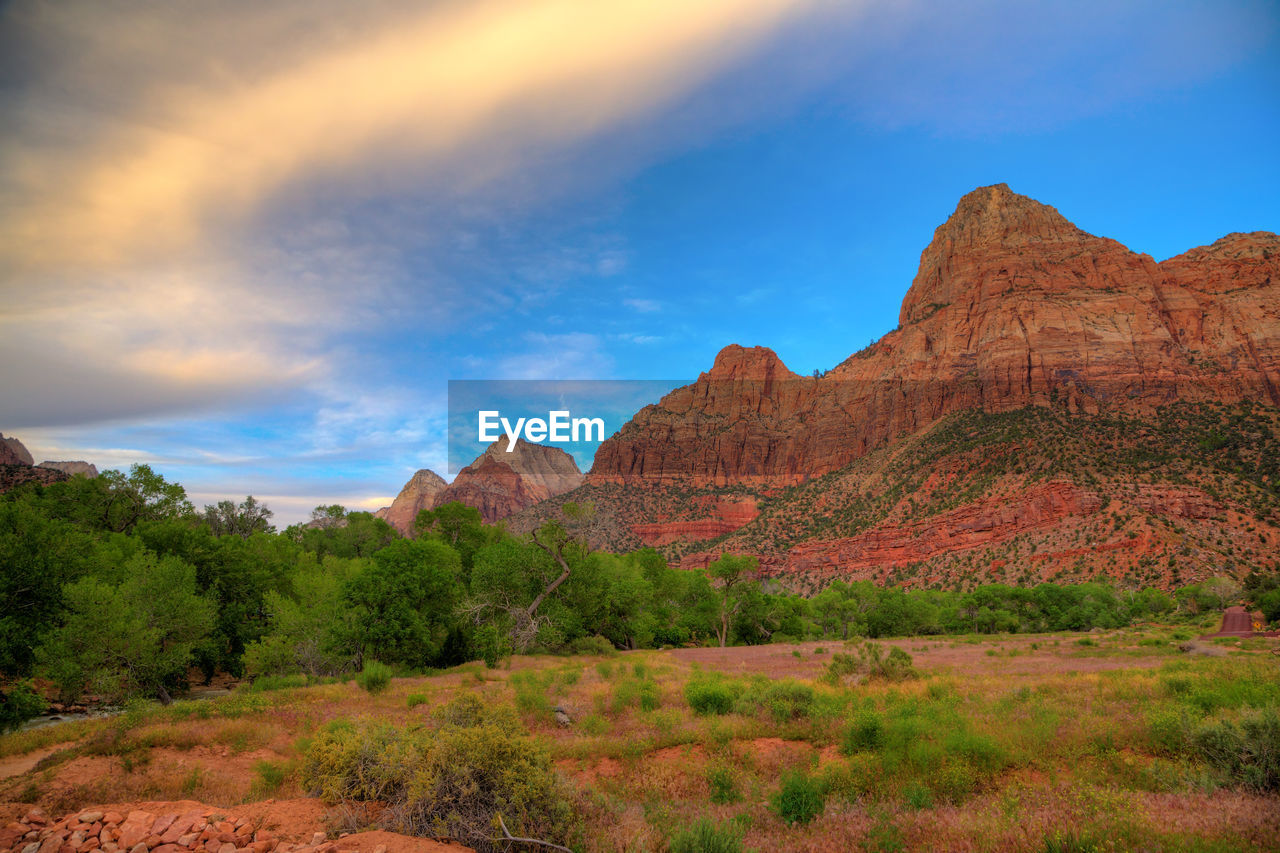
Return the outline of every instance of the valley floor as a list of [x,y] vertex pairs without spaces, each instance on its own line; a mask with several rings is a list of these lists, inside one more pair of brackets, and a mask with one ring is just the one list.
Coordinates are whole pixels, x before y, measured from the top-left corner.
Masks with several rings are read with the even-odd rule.
[[[464,693],[479,696],[486,707],[511,707],[563,779],[576,817],[572,847],[592,851],[712,849],[797,850],[1280,850],[1280,656],[1280,639],[1194,641],[1186,629],[1146,626],[1107,633],[907,638],[884,642],[911,655],[916,676],[895,680],[863,676],[855,662],[869,659],[863,644],[835,641],[722,649],[693,648],[587,657],[519,657],[492,670],[475,663],[434,675],[397,679],[375,695],[350,682],[255,692],[244,686],[225,698],[130,710],[122,716],[21,732],[0,740],[0,826],[20,819],[35,806],[54,819],[84,810],[232,815],[279,843],[298,849],[314,846],[320,831],[342,851],[441,849],[428,842],[374,830],[383,813],[377,803],[323,803],[303,788],[306,752],[335,721],[384,721],[402,729],[430,726],[437,709]],[[686,831],[704,817],[702,847]]]

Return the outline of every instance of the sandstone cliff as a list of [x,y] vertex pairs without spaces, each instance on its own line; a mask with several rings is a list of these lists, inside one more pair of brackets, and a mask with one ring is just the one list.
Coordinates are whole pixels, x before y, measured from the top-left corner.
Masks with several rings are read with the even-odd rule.
[[[1054,209],[996,184],[967,194],[926,247],[894,330],[819,377],[798,377],[770,349],[728,346],[697,380],[643,409],[599,449],[585,487],[513,518],[512,529],[528,529],[564,500],[594,500],[617,548],[651,544],[692,568],[725,550],[759,554],[767,573],[807,582],[837,576],[926,584],[1096,576],[1169,585],[1209,574],[1280,566],[1280,462],[1280,396],[1280,236],[1268,233],[1234,234],[1160,263],[1075,227]],[[1011,434],[979,455],[966,450],[995,416],[1015,425]],[[929,448],[928,465],[906,466],[924,441]],[[1138,463],[1147,457],[1164,460],[1155,468]]]
[[70,476],[81,475],[91,478],[99,476],[99,472],[94,464],[83,461],[42,461],[38,467],[60,471]]
[[453,482],[438,495],[436,506],[451,501],[460,501],[479,510],[483,519],[490,523],[507,517],[529,506],[575,489],[583,483],[583,476],[571,456],[558,448],[530,443],[521,439],[510,453],[506,451],[507,439],[500,439],[485,450],[475,461],[458,473]]
[[374,515],[385,520],[403,535],[407,535],[411,533],[414,520],[422,509],[430,509],[435,506],[437,497],[449,485],[439,475],[429,469],[420,469],[410,479],[401,490],[390,506],[378,510]]
[[898,328],[819,378],[797,377],[768,348],[725,347],[710,371],[643,410],[599,449],[588,478],[594,483],[687,478],[703,486],[753,482],[763,487],[793,485],[844,466],[885,441],[917,431],[946,414],[973,407],[998,411],[1060,399],[1074,411],[1148,411],[1175,400],[1263,401],[1280,406],[1280,237],[1266,233],[1233,235],[1160,264],[1113,241],[1083,233],[1052,208],[1016,194],[1003,184],[979,189],[965,196],[922,254],[919,271],[904,300]]
[[0,464],[34,465],[34,459],[18,438],[6,437],[0,432]]

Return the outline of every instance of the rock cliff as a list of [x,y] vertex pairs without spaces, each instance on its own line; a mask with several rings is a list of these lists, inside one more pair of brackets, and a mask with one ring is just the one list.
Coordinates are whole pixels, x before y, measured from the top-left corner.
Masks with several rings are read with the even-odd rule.
[[421,510],[433,508],[439,494],[447,488],[448,483],[431,469],[420,469],[410,479],[401,490],[390,506],[378,510],[374,515],[385,520],[403,535],[410,534],[414,521]]
[[558,448],[535,444],[520,439],[511,453],[506,451],[507,439],[500,439],[485,450],[475,461],[458,473],[453,482],[439,494],[436,506],[451,501],[459,501],[479,510],[483,519],[490,523],[507,517],[529,506],[575,489],[583,483],[583,476],[571,456]]
[[0,464],[34,465],[34,459],[18,438],[6,437],[0,432]]
[[42,461],[38,467],[60,471],[70,476],[81,475],[91,478],[99,476],[96,465],[83,461]]
[[[966,194],[926,247],[893,331],[822,375],[798,376],[766,347],[725,346],[709,371],[639,412],[599,449],[585,486],[561,499],[596,500],[600,516],[611,521],[615,548],[649,544],[694,568],[725,550],[759,554],[767,573],[786,578],[868,577],[895,583],[964,583],[1105,575],[1170,585],[1209,573],[1280,567],[1280,469],[1266,459],[1280,450],[1280,236],[1264,232],[1233,234],[1159,263],[1112,240],[1087,234],[1056,211],[1000,184]],[[1007,415],[1014,432],[979,456],[965,451],[974,438]],[[523,529],[554,513],[555,501],[514,518],[512,529]],[[906,471],[904,463],[923,442],[931,464]]]

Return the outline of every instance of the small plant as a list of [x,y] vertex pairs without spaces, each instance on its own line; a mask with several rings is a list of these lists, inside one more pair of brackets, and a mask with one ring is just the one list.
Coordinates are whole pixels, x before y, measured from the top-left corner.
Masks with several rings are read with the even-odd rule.
[[390,667],[375,660],[367,660],[361,672],[356,677],[357,684],[368,693],[375,694],[382,692],[389,686],[393,673]]
[[720,824],[708,818],[699,818],[690,826],[672,836],[668,845],[669,853],[738,853],[742,850],[741,841],[741,832],[730,822]]
[[840,750],[846,755],[851,755],[860,751],[877,749],[883,745],[885,736],[883,720],[879,714],[873,710],[864,710],[856,716],[845,730]]
[[407,706],[411,709],[428,702],[428,696],[424,693],[412,693],[407,698]]
[[717,679],[693,679],[687,683],[684,691],[686,700],[695,713],[703,715],[715,714],[722,715],[730,712],[734,704],[734,693],[729,684]]
[[254,771],[258,778],[254,781],[253,791],[256,796],[263,798],[272,796],[277,793],[284,784],[290,773],[290,769],[286,763],[260,760],[254,763]]
[[906,805],[913,810],[920,810],[932,808],[934,804],[933,792],[927,787],[918,783],[909,786],[904,790],[903,795]]
[[720,804],[730,804],[738,801],[741,797],[737,787],[736,777],[731,768],[721,765],[710,767],[707,773],[707,779],[710,790],[710,798],[713,803]]
[[779,790],[771,800],[771,805],[780,818],[789,825],[806,824],[822,813],[825,807],[826,788],[820,780],[800,771],[784,776]]
[[827,653],[827,649],[824,647],[817,647],[812,651],[815,656],[819,655],[823,655]]

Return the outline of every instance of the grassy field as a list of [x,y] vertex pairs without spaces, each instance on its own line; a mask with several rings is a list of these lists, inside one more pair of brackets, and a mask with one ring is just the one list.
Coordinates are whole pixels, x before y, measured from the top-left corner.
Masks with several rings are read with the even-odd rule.
[[477,663],[429,676],[355,682],[240,690],[222,699],[135,708],[120,717],[19,733],[0,738],[0,799],[12,815],[35,803],[56,815],[91,805],[189,799],[227,808],[267,801],[296,802],[322,791],[333,835],[378,823],[426,832],[446,826],[492,833],[492,810],[529,831],[540,829],[580,850],[1253,850],[1280,849],[1280,661],[1275,640],[1191,642],[1186,629],[1151,627],[1104,633],[990,637],[909,638],[881,644],[811,643],[728,649],[683,649],[583,657],[521,657],[490,671]]

